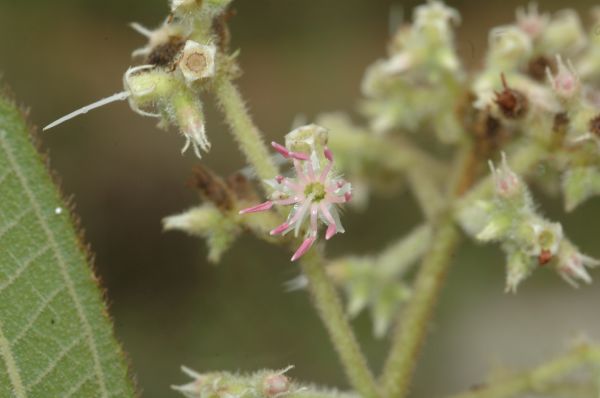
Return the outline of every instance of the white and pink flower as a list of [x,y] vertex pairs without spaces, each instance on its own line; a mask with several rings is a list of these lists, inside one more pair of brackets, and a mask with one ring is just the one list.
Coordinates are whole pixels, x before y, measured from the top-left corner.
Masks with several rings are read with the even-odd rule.
[[271,235],[285,234],[293,230],[297,237],[304,224],[308,224],[305,239],[290,260],[295,261],[305,254],[312,246],[317,239],[319,222],[323,222],[327,227],[324,238],[328,240],[337,233],[343,233],[344,229],[340,221],[337,206],[351,200],[352,192],[351,184],[333,173],[333,155],[330,149],[325,147],[323,151],[324,159],[320,160],[315,149],[309,154],[291,151],[279,144],[272,142],[274,149],[286,158],[292,160],[296,174],[295,178],[285,177],[280,175],[266,182],[274,189],[270,200],[255,206],[239,211],[243,214],[270,210],[275,205],[294,206],[286,221],[272,230]]

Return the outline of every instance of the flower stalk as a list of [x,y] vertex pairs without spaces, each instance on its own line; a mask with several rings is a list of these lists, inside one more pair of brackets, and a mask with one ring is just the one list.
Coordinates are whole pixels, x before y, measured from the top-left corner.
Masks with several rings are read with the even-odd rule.
[[[300,262],[301,267],[308,280],[308,287],[315,306],[343,365],[346,374],[352,387],[364,397],[369,398],[374,398],[379,396],[375,381],[346,316],[339,296],[325,269],[325,263],[320,252],[314,249],[305,254]],[[223,79],[216,82],[215,93],[220,104],[231,132],[251,165],[255,168],[259,177],[264,180],[272,179],[278,174],[278,170],[269,154],[260,132],[253,122],[245,107],[244,102],[238,90],[230,80]],[[266,189],[270,189],[267,183]]]

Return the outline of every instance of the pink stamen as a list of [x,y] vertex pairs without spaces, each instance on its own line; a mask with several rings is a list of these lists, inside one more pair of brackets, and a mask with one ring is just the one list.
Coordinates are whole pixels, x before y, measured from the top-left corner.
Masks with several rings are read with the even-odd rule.
[[292,263],[293,262],[297,260],[305,254],[311,247],[315,241],[317,237],[310,237],[306,239],[303,242],[294,254],[291,259]]
[[314,181],[315,179],[315,175],[312,163],[313,162],[309,161],[306,163],[307,167],[307,171],[308,177],[310,181]]
[[311,207],[311,235],[315,236],[316,238],[318,231],[318,210],[319,206],[315,204],[314,203]]
[[295,197],[291,197],[293,198],[283,199],[273,201],[274,204],[281,205],[289,205],[297,203],[298,201]]
[[328,161],[333,162],[333,154],[331,150],[327,147],[325,147],[324,151],[324,155]]
[[273,205],[273,201],[267,201],[265,202],[260,204],[249,208],[244,209],[240,211],[239,210],[239,214],[243,214],[259,212],[265,211],[271,209]]
[[327,176],[330,172],[332,168],[333,164],[333,162],[332,160],[328,158],[329,160],[328,164],[325,167],[321,173],[319,180],[322,184],[324,184],[326,180]]
[[290,156],[295,159],[303,161],[306,161],[310,159],[309,155],[303,153],[297,152],[289,152]]
[[292,189],[297,192],[303,192],[303,189],[301,185],[293,182],[292,180],[286,179],[284,180],[284,184]]
[[289,158],[290,156],[290,151],[287,150],[284,146],[273,141],[271,144],[273,148],[283,156],[286,158]]
[[337,233],[337,227],[334,219],[326,205],[322,202],[320,205],[321,214],[322,213],[328,223],[328,227],[326,231],[326,240],[328,240],[334,235]]
[[329,224],[329,225],[327,228],[325,236],[326,240],[328,240],[332,238],[337,232],[337,228],[334,222],[333,224]]
[[286,222],[285,222],[274,229],[270,231],[270,235],[277,235],[282,233],[290,227],[290,223]]
[[275,177],[276,182],[280,184],[285,180],[285,177],[281,175],[279,175]]
[[305,175],[303,170],[302,165],[299,161],[295,159],[293,162],[296,173],[299,180],[303,182],[307,182],[306,175]]

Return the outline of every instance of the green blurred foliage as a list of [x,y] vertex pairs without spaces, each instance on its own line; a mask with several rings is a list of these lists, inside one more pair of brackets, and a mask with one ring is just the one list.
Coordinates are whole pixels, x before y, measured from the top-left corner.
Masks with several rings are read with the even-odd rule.
[[[185,381],[178,368],[182,363],[199,371],[273,369],[295,364],[294,377],[326,385],[347,386],[325,333],[303,292],[285,293],[283,283],[299,274],[296,266],[288,262],[289,254],[249,237],[239,240],[217,268],[207,263],[204,243],[179,233],[162,233],[160,219],[197,204],[198,197],[185,185],[195,158],[178,154],[183,141],[174,131],[166,133],[155,128],[153,120],[141,118],[122,104],[115,104],[69,122],[42,136],[67,195],[73,195],[106,288],[119,339],[127,352],[145,398],[175,396],[168,385]],[[385,52],[391,9],[409,14],[416,2],[351,0],[236,0],[237,14],[231,22],[234,48],[241,48],[240,62],[245,75],[239,80],[256,120],[269,139],[281,139],[298,114],[311,119],[322,111],[353,110],[360,96],[359,87],[364,68]],[[583,330],[600,340],[600,321],[597,316],[598,284],[574,291],[550,272],[541,272],[523,285],[517,296],[504,295],[504,258],[498,249],[467,244],[456,258],[418,372],[414,396],[430,396],[464,388],[481,380],[490,368],[500,363],[526,366],[560,350],[573,334]],[[78,107],[121,90],[121,76],[131,63],[130,52],[144,41],[126,25],[133,20],[151,27],[159,24],[167,11],[166,0],[0,0],[0,70],[21,101],[31,107],[31,120],[42,125]],[[419,223],[419,210],[408,194],[375,200],[366,213],[346,212],[347,233],[328,244],[328,255],[374,253]],[[486,45],[489,28],[513,21],[515,7],[524,3],[512,0],[474,3],[462,0],[451,2],[462,14],[458,48],[467,65],[476,68]],[[599,257],[598,227],[592,221],[600,215],[600,202],[594,199],[567,217],[559,202],[535,193],[549,217],[563,221],[567,234],[588,254]],[[202,161],[224,176],[243,167],[243,160],[213,107],[209,106],[207,131],[214,148]],[[386,341],[373,341],[368,317],[362,316],[355,323],[371,362],[378,370],[385,354]],[[562,1],[539,1],[540,9],[553,11],[565,6]],[[583,13],[594,3],[586,0],[569,3]]]

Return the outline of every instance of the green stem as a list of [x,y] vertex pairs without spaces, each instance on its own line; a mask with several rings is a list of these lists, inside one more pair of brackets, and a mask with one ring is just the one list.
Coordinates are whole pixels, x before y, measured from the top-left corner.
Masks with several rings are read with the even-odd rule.
[[278,169],[274,162],[265,144],[261,133],[252,120],[248,112],[244,102],[236,86],[229,79],[223,78],[215,82],[215,94],[233,135],[241,150],[245,155],[248,161],[255,169],[259,178],[263,180],[271,179],[278,174]]
[[[339,356],[351,385],[364,397],[378,397],[378,393],[375,382],[344,312],[342,305],[334,286],[325,271],[323,258],[315,248],[303,256],[301,263],[302,268],[309,281],[309,288],[316,308],[329,334],[331,340]],[[235,138],[250,164],[255,168],[258,175],[262,180],[273,178],[279,171],[273,161],[258,129],[254,124],[248,113],[241,95],[233,83],[227,79],[222,79],[216,82],[215,93],[228,123]]]
[[575,348],[572,352],[546,363],[532,370],[503,380],[499,380],[476,390],[454,395],[450,398],[507,398],[528,392],[536,392],[544,390],[559,378],[587,364],[596,364],[600,363],[600,348],[586,345]]
[[381,382],[384,397],[406,397],[419,352],[425,337],[428,322],[431,316],[452,258],[452,252],[459,242],[460,234],[450,214],[444,214],[439,220],[433,236],[433,245],[425,258],[417,277],[414,289],[414,294],[395,333],[387,362],[385,364]]
[[[460,241],[460,233],[454,222],[453,213],[447,210],[432,220],[433,230],[432,244],[428,254],[424,259],[415,281],[413,296],[410,301],[392,339],[391,349],[381,377],[381,383],[384,397],[395,397],[402,398],[407,395],[422,344],[426,335],[428,323],[431,317],[452,259],[452,253]],[[472,144],[466,141],[464,148],[457,157],[456,175],[451,179],[448,195],[453,203],[455,197],[462,194],[472,183]],[[448,203],[448,208],[452,208],[452,203]]]
[[360,393],[362,397],[375,397],[379,396],[376,384],[345,314],[339,297],[330,279],[326,273],[324,262],[318,251],[314,249],[303,256],[301,264],[304,273],[310,282],[308,286],[316,308],[328,332],[341,361],[347,376],[353,388]]

